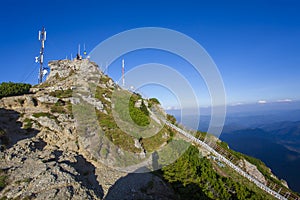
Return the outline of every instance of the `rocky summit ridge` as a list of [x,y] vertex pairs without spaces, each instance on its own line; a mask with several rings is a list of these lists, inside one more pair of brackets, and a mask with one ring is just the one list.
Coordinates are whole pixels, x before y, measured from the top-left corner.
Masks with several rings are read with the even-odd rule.
[[[137,174],[130,175],[106,166],[96,160],[86,151],[84,141],[80,140],[72,111],[72,105],[79,104],[82,99],[91,104],[102,113],[108,113],[105,103],[88,95],[83,95],[79,98],[73,97],[72,90],[80,88],[82,94],[91,92],[88,83],[94,83],[107,90],[117,87],[112,80],[101,72],[96,64],[86,59],[80,60],[62,60],[48,62],[51,71],[46,81],[31,88],[31,94],[4,98],[0,99],[1,156],[0,163],[1,174],[5,177],[5,186],[0,193],[0,197],[11,199],[101,199],[119,199],[121,194],[125,199],[127,194],[129,200],[132,195],[139,198],[145,198],[145,194],[139,192],[139,188],[146,187],[149,181],[158,183],[148,193],[147,198],[172,199],[172,190],[163,183],[158,177],[148,174],[141,177]],[[127,182],[126,187],[115,187],[117,180]],[[101,98],[107,102],[111,100],[103,94]],[[155,197],[151,196],[155,189]],[[136,177],[140,180],[135,183]]]
[[[145,137],[130,137],[124,134],[111,118],[114,114],[111,108],[119,106],[122,112],[123,107],[113,100],[113,91],[124,91],[112,79],[99,70],[97,64],[87,59],[75,60],[52,61],[48,64],[51,70],[46,81],[31,88],[31,94],[0,98],[0,173],[3,185],[0,179],[0,197],[10,199],[178,199],[175,190],[161,178],[150,173],[132,174],[113,166],[117,163],[125,164],[119,161],[126,153],[122,148],[132,152],[131,157],[135,159],[145,159],[145,162],[151,161],[152,152],[172,141],[175,133],[161,125],[159,121],[149,109],[142,109],[143,106],[150,107],[153,102],[143,99],[137,94],[133,93],[135,100],[132,107],[138,107],[140,111],[135,113],[136,116],[144,116],[140,112],[144,111],[149,117],[137,123],[144,123],[151,118],[146,131],[161,129],[157,135],[149,138]],[[263,183],[266,182],[264,175],[252,164],[241,158],[239,166]],[[198,146],[203,156],[209,157],[209,153]],[[130,128],[131,131],[146,133],[144,129],[138,129]],[[98,136],[98,131],[103,132],[108,141]],[[222,175],[221,168],[214,164],[216,171]],[[165,115],[164,111],[158,106],[157,113]],[[91,106],[83,108],[85,112],[79,109],[82,104]],[[99,119],[99,128],[92,125],[97,123]],[[135,163],[126,157],[125,161]],[[105,158],[102,163],[98,158]],[[118,115],[116,119],[123,117]],[[82,122],[78,123],[80,118]]]

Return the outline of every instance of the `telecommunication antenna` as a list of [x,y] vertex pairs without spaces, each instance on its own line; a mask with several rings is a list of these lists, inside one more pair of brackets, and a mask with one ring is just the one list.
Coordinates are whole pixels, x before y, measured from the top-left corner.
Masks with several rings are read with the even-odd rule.
[[45,74],[44,67],[43,69],[44,55],[44,50],[46,38],[46,32],[44,26],[40,32],[39,30],[38,38],[40,42],[41,40],[41,44],[40,55],[38,58],[35,59],[40,63],[39,75],[38,82],[39,84],[42,83],[43,77]]
[[80,43],[78,46],[78,50],[77,57],[76,55],[77,60],[82,60],[82,58],[80,48]]
[[87,55],[86,49],[85,46],[85,42],[84,44],[84,52],[83,53],[86,58]]
[[123,58],[122,63],[122,86],[125,87],[125,63]]

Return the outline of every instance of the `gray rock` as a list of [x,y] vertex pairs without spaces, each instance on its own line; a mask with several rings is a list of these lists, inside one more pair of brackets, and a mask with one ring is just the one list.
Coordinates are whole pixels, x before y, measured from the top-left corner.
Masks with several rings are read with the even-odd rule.
[[61,132],[62,130],[62,128],[58,125],[54,119],[49,119],[48,117],[44,116],[40,117],[34,119],[40,124],[45,127],[47,127],[51,130],[58,132]]
[[44,96],[41,96],[37,98],[38,100],[39,101],[43,103],[52,103],[52,104],[57,102],[59,99],[59,98],[47,95],[42,95]]

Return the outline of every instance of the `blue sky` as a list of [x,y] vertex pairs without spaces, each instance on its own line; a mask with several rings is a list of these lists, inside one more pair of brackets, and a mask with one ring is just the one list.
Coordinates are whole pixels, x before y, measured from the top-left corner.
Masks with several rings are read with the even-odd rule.
[[[47,28],[47,37],[45,55],[46,60],[61,59],[76,53],[78,43],[85,43],[87,51],[91,51],[100,42],[115,34],[129,29],[143,27],[164,27],[184,33],[198,42],[205,48],[216,64],[222,76],[226,91],[228,104],[266,102],[288,99],[293,100],[300,100],[300,94],[299,90],[300,82],[300,2],[295,0],[249,1],[158,1],[74,1],[67,0],[61,1],[20,1],[13,0],[1,2],[0,13],[0,24],[1,28],[0,37],[1,65],[0,82],[7,81],[36,83],[38,65],[34,63],[34,58],[39,52],[39,43],[37,39],[37,33],[43,25]],[[179,71],[183,71],[187,74],[192,73],[191,67],[183,60],[166,52],[150,51],[145,51],[124,55],[127,70],[139,64],[154,62],[166,64]],[[199,102],[206,106],[209,102],[203,81],[190,79],[191,83],[197,92],[200,99]],[[116,80],[120,75],[119,60],[115,61],[109,71]],[[178,105],[174,99],[168,99],[172,95],[162,95],[157,97],[162,99],[165,107]],[[148,96],[163,94],[164,90],[158,88],[152,89],[148,87],[144,89]]]

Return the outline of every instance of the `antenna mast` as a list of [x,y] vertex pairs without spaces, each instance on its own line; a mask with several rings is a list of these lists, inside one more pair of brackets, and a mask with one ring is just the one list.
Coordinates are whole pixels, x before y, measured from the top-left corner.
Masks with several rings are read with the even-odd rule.
[[123,58],[122,63],[122,86],[125,87],[125,63]]
[[39,31],[39,32],[38,38],[41,43],[40,55],[38,59],[39,64],[40,62],[39,77],[38,82],[39,84],[42,83],[43,76],[43,72],[44,68],[43,70],[44,55],[44,51],[46,36],[46,32],[44,27],[43,26],[41,31]]
[[85,42],[84,44],[84,52],[83,53],[86,59],[87,51],[86,53]]
[[82,57],[80,53],[80,43],[78,46],[78,52],[76,58],[77,56],[77,60],[82,60]]

